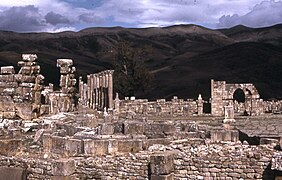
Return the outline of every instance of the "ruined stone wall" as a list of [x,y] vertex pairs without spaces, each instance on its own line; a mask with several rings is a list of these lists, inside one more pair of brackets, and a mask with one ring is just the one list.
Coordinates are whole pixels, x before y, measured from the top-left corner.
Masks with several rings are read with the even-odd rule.
[[9,66],[1,67],[0,82],[0,114],[1,118],[6,118],[10,119],[15,118],[18,116],[23,119],[32,119],[37,117],[42,114],[47,113],[41,110],[41,93],[43,89],[43,83],[44,77],[40,73],[40,66],[36,63],[37,56],[33,54],[23,54],[22,56],[23,60],[18,62],[18,64],[21,68],[18,74],[15,74],[14,66]]
[[98,179],[134,179],[137,177],[140,179],[157,179],[161,177],[168,177],[176,179],[203,179],[207,178],[244,179],[274,179],[278,172],[270,168],[270,163],[275,152],[272,147],[264,145],[262,146],[252,146],[235,143],[227,144],[221,144],[191,145],[177,142],[167,146],[154,145],[149,150],[136,153],[123,154],[89,157],[76,157],[65,159],[21,158],[0,156],[0,166],[12,168],[19,167],[27,171],[28,179],[50,179],[56,177],[60,177]]
[[263,104],[264,112],[275,113],[281,113],[282,111],[282,100],[275,100],[277,101],[271,100],[273,101],[264,101]]
[[274,153],[273,147],[265,146],[253,146],[237,144],[230,144],[222,145],[213,144],[209,145],[201,145],[197,147],[183,148],[179,148],[180,150],[176,155],[174,161],[175,169],[174,174],[176,179],[186,178],[191,179],[202,179],[210,177],[217,178],[221,177],[232,180],[230,179],[274,179],[275,175],[275,172],[271,171],[270,166],[271,159]]
[[140,115],[147,116],[145,115],[162,117],[179,116],[189,116],[197,114],[202,114],[203,108],[202,109],[203,100],[199,103],[190,99],[185,100],[174,97],[171,101],[167,101],[164,99],[160,99],[156,101],[148,101],[147,99],[125,100],[120,100],[115,99],[115,107],[117,103],[119,107],[114,109],[119,112],[119,114],[127,116],[131,116],[133,117],[137,115]]

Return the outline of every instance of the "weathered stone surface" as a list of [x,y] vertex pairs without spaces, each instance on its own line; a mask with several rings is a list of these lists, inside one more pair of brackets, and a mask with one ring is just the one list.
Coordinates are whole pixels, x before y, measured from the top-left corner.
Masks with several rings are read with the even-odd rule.
[[152,175],[168,175],[174,172],[174,166],[173,162],[174,158],[174,153],[172,152],[162,152],[164,153],[159,153],[151,155],[150,158],[150,166]]
[[56,176],[68,176],[74,173],[75,171],[75,164],[74,160],[70,159],[59,159],[61,160],[57,160],[52,163],[52,174]]
[[153,180],[174,180],[174,175],[172,174],[168,174],[170,175],[152,175],[150,179]]
[[26,170],[21,168],[15,167],[0,167],[0,180],[26,180],[27,178],[27,174]]
[[1,74],[15,74],[15,71],[13,66],[5,66],[1,67]]
[[35,54],[22,54],[22,59],[25,61],[31,61],[31,62],[36,60],[37,59],[37,55]]
[[84,153],[83,141],[82,140],[74,139],[67,139],[65,145],[65,151],[68,156],[76,156],[80,155]]
[[124,134],[144,134],[145,130],[144,123],[140,122],[125,122],[124,125]]

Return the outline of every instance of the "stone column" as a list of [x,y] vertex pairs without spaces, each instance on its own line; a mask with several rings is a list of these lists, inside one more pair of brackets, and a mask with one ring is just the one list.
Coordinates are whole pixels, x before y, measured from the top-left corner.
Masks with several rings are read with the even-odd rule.
[[102,81],[101,88],[102,96],[101,105],[101,109],[104,109],[105,105],[105,72],[102,72]]
[[102,107],[102,74],[100,73],[98,74],[99,78],[99,85],[98,89],[99,97],[99,102],[98,109],[100,109],[101,111]]
[[197,102],[197,107],[198,115],[202,115],[203,113],[203,100],[201,94],[199,94]]
[[113,72],[115,71],[111,70],[109,71],[108,86],[108,93],[109,105],[109,109],[112,109],[113,107]]
[[107,71],[105,71],[105,86],[104,90],[105,98],[105,107],[109,108],[109,102],[108,91],[109,77],[109,72]]
[[98,109],[99,99],[99,95],[98,91],[99,85],[99,79],[97,75],[98,74],[94,74],[95,84],[95,109]]
[[94,92],[93,94],[94,88],[94,78],[92,73],[90,76],[90,108],[93,108],[94,100]]
[[81,75],[79,78],[79,100],[81,104],[83,101],[83,83]]
[[90,103],[91,99],[90,101],[91,97],[91,92],[90,88],[91,90],[90,76],[91,75],[87,75],[87,107],[90,107]]

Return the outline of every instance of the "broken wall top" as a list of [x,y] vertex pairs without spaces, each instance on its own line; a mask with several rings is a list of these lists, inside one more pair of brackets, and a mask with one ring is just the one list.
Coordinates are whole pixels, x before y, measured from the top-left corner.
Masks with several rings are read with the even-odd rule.
[[22,60],[25,61],[33,62],[34,61],[37,59],[37,55],[35,54],[22,54]]

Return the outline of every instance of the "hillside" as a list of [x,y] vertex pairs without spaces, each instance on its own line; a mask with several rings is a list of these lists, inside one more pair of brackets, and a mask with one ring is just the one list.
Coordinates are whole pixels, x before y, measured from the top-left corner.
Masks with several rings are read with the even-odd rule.
[[129,29],[120,27],[106,28],[90,28],[77,32],[47,33],[28,33],[0,32],[0,65],[16,65],[22,53],[38,53],[39,63],[42,67],[42,72],[48,81],[58,84],[59,77],[56,65],[56,59],[61,58],[72,58],[78,71],[78,75],[84,75],[106,69],[111,68],[114,60],[116,47],[121,40],[125,40],[131,42],[134,47],[142,47],[146,45],[151,47],[151,53],[145,63],[154,75],[154,80],[149,92],[138,92],[136,96],[142,98],[149,97],[150,99],[163,98],[169,98],[175,94],[182,98],[196,98],[198,93],[202,93],[205,99],[209,98],[210,84],[210,79],[223,80],[230,82],[254,82],[263,98],[282,98],[282,76],[282,25],[278,25],[264,28],[254,29],[242,26],[238,26],[228,29],[213,30],[194,25],[181,25],[162,28]]

